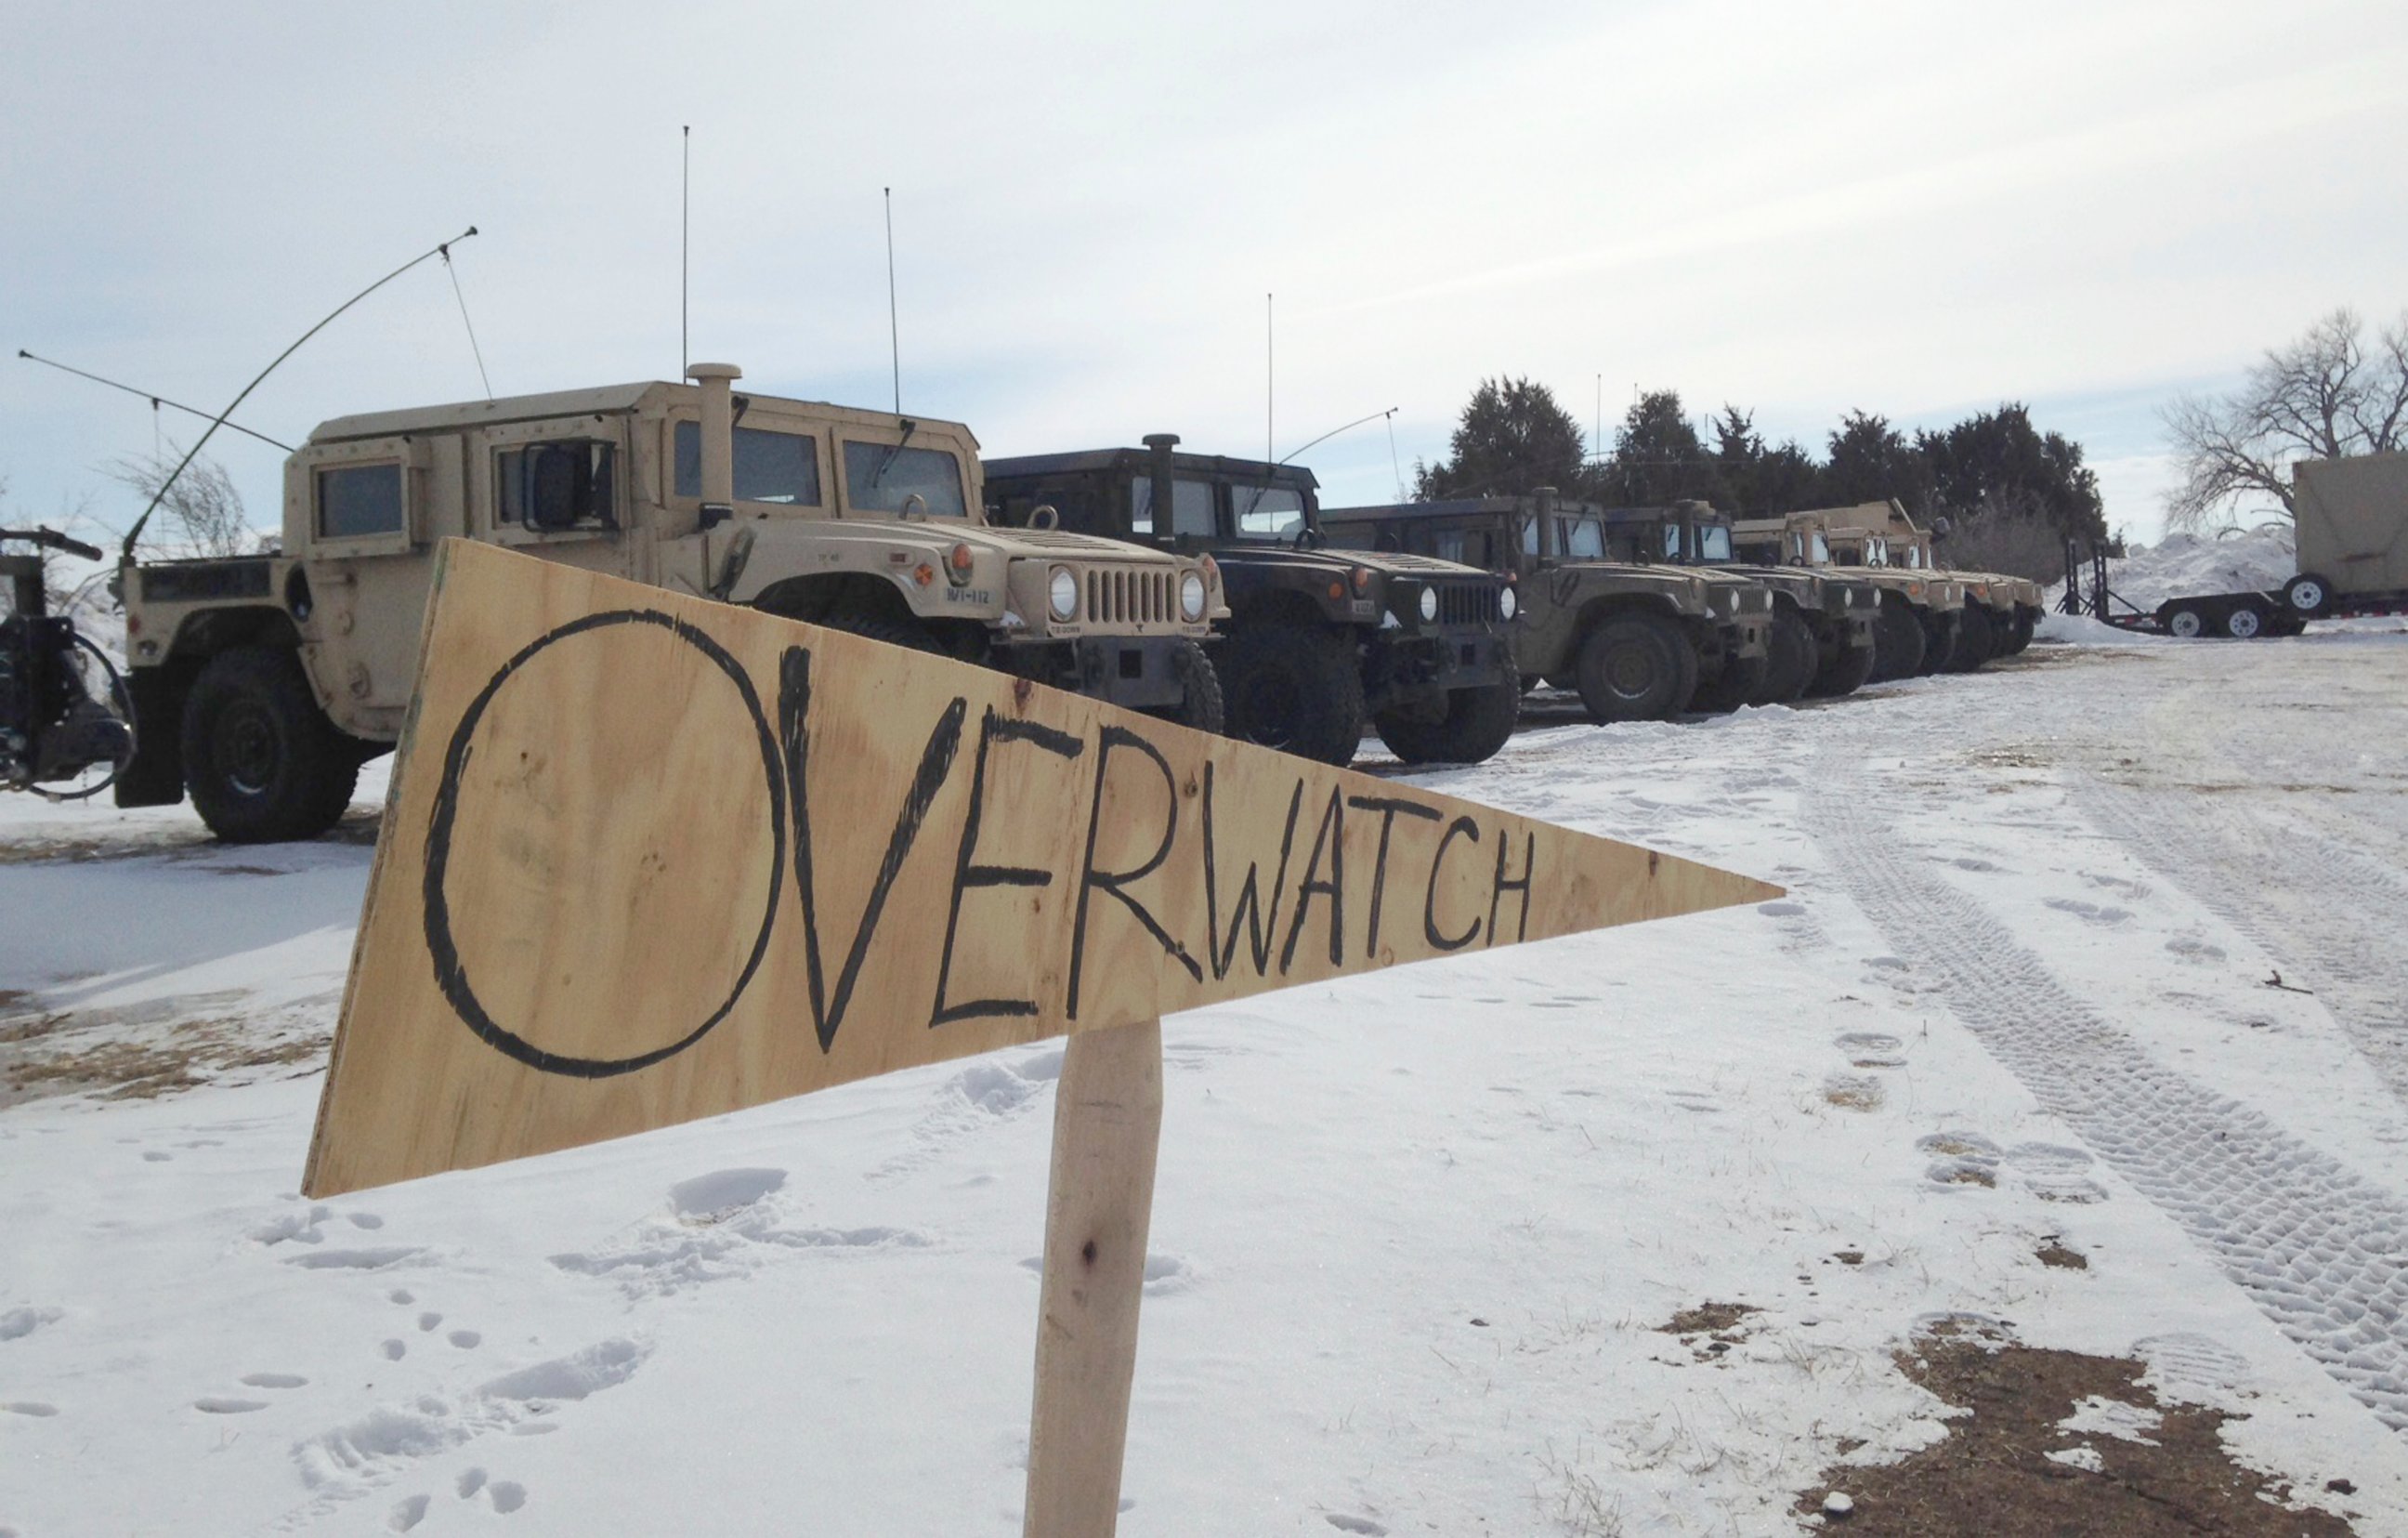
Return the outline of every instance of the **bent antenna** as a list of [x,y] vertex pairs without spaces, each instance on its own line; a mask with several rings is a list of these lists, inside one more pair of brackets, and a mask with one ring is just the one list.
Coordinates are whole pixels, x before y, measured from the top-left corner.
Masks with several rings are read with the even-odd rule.
[[[148,400],[154,408],[164,406],[207,420],[210,413],[140,389],[19,349],[19,358],[42,364]],[[287,453],[294,453],[294,447],[231,421],[225,421],[224,426]]]
[[131,564],[136,540],[170,488],[197,455],[219,426],[223,425],[236,409],[285,360],[344,312],[404,273],[446,251],[449,246],[479,234],[473,224],[461,235],[432,247],[363,289],[308,329],[263,369],[205,429],[173,472],[164,480],[143,512],[129,529],[121,547],[121,564]]

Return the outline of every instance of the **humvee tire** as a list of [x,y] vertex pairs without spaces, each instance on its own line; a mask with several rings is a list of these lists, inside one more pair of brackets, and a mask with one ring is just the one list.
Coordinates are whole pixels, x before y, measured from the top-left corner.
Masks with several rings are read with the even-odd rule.
[[2037,621],[2037,613],[2028,608],[2019,607],[2006,654],[2019,654],[2028,648],[2033,638]]
[[1871,674],[1874,680],[1885,681],[1914,677],[1920,673],[1928,646],[1928,636],[1914,607],[1901,595],[1885,592],[1882,597],[1876,625],[1876,662]]
[[1446,715],[1439,721],[1417,720],[1403,712],[1384,712],[1374,717],[1374,726],[1384,744],[1405,764],[1445,763],[1477,764],[1490,758],[1509,741],[1517,722],[1520,705],[1519,690],[1510,684],[1495,683],[1448,691]]
[[1786,704],[1803,697],[1814,681],[1820,658],[1813,632],[1795,609],[1776,604],[1768,639],[1768,668],[1762,683],[1748,703],[1756,705]]
[[833,615],[814,622],[824,627],[920,653],[935,653],[938,649],[932,639],[917,625],[883,619],[848,615]]
[[1976,670],[1994,656],[1998,639],[1996,626],[1988,610],[1977,603],[1968,602],[1959,613],[1959,626],[1956,643],[1950,654],[1946,668],[1949,672],[1965,673]]
[[1814,675],[1807,692],[1813,697],[1841,697],[1854,693],[1874,676],[1879,652],[1877,647],[1843,648],[1832,662],[1825,666]]
[[1183,685],[1181,704],[1146,712],[1163,720],[1216,735],[1224,732],[1226,710],[1218,677],[1200,643],[1185,640],[1172,655],[1170,664]]
[[1226,735],[1343,768],[1354,760],[1363,732],[1365,711],[1360,671],[1347,640],[1318,626],[1308,628],[1275,621],[1240,625],[1222,645],[1213,664],[1219,682]]
[[219,653],[201,668],[187,696],[180,726],[180,750],[189,794],[205,825],[221,840],[234,844],[313,839],[334,826],[348,807],[362,760],[357,747],[324,717],[294,653],[282,648],[241,647]]
[[1960,625],[1951,624],[1942,616],[1927,611],[1918,615],[1925,636],[1925,651],[1916,673],[1920,676],[1928,676],[1946,671],[1956,652],[1961,637]]
[[1647,613],[1626,613],[1598,623],[1582,641],[1577,659],[1577,688],[1591,719],[1600,723],[1668,719],[1687,709],[1698,686],[1698,665],[1696,652],[1685,636],[1668,620]]
[[1713,680],[1699,683],[1693,692],[1689,709],[1707,713],[1727,713],[1752,702],[1763,687],[1770,664],[1770,654],[1744,658],[1727,658],[1722,668]]

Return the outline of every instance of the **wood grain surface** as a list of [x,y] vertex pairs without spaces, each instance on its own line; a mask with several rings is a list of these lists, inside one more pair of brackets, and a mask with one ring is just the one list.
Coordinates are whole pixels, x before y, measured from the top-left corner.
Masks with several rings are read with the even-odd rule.
[[901,1069],[1398,964],[1768,898],[1779,889],[1750,878],[1172,725],[968,665],[455,539],[441,550],[417,694],[400,748],[304,1186],[315,1197],[623,1136]]

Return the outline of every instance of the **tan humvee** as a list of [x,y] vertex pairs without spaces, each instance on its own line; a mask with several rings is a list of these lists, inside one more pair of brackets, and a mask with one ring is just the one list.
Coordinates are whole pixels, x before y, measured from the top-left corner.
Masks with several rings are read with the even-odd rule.
[[338,418],[322,424],[286,464],[282,551],[271,556],[141,564],[121,570],[138,746],[117,788],[120,805],[169,804],[189,790],[211,829],[235,841],[308,837],[324,829],[347,805],[359,763],[395,742],[410,700],[435,546],[447,536],[486,540],[530,554],[980,662],[1034,680],[1218,730],[1220,694],[1199,643],[1226,610],[1213,564],[1144,547],[1045,529],[985,527],[977,441],[962,424],[733,392],[734,366],[695,364],[689,384],[656,381]]
[[1897,498],[1828,512],[1832,522],[1882,529],[1886,535],[1893,564],[1907,569],[1942,570],[1967,586],[1968,607],[1958,644],[1950,658],[1949,670],[1969,672],[1992,657],[2016,654],[2026,647],[2044,609],[2042,588],[2028,579],[1999,573],[1958,569],[1938,558],[1937,537],[1947,533],[1946,520],[1941,520],[1935,532],[1919,527]]
[[1892,680],[1942,669],[1954,649],[1965,599],[1962,586],[1953,580],[1905,570],[1891,565],[1885,535],[1858,526],[1833,526],[1827,512],[1805,511],[1768,520],[1737,520],[1732,525],[1735,550],[1743,561],[1831,568],[1835,574],[1870,582],[1883,593],[1876,625],[1875,680]]

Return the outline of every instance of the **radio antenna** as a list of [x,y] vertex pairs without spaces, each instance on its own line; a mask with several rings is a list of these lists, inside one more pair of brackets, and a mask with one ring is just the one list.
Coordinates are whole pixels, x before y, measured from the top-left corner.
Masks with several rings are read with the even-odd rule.
[[489,402],[494,399],[494,395],[465,298],[447,244],[437,248],[442,256],[444,267],[451,280],[483,387]]
[[890,343],[894,382],[895,412],[900,416],[899,356],[899,324],[897,315],[892,213],[891,187],[882,188],[884,202],[890,306]]
[[291,355],[340,315],[402,274],[446,251],[449,246],[478,235],[478,229],[472,225],[461,235],[431,248],[373,282],[318,322],[276,357],[210,423],[174,470],[164,480],[143,512],[127,532],[121,548],[121,563],[132,563],[135,545],[147,523],[184,469],[197,457],[208,439],[255,389]]
[[1274,458],[1275,352],[1274,295],[1267,292],[1266,298],[1266,460]]
[[[164,406],[198,418],[208,419],[210,413],[121,382],[35,354],[22,348],[17,354],[21,359],[36,362],[135,395],[150,403],[154,410]],[[287,453],[294,453],[293,446],[228,420],[224,426]]]
[[683,381],[690,359],[689,323],[690,267],[690,125],[681,125],[681,368],[679,378]]

